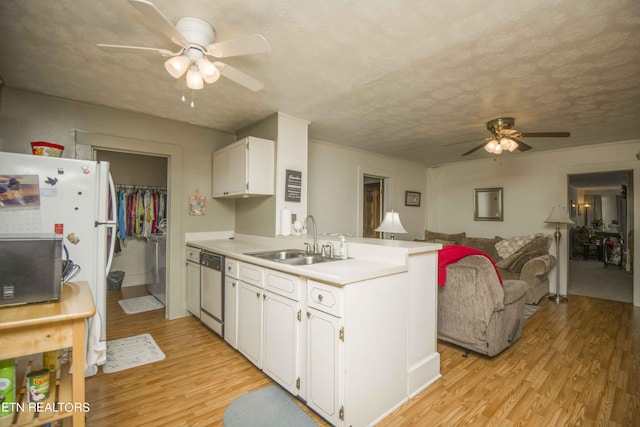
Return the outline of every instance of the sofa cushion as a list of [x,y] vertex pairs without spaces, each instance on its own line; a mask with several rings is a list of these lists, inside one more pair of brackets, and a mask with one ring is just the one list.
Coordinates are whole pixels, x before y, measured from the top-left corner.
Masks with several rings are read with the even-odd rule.
[[498,255],[503,259],[507,258],[515,253],[527,244],[536,238],[540,237],[544,237],[544,233],[539,233],[526,236],[518,236],[504,239],[496,243],[496,250]]
[[495,246],[498,241],[503,239],[499,237],[491,238],[487,238],[469,237],[462,240],[462,245],[472,247],[478,249],[487,254],[494,262],[500,260],[497,254]]
[[525,252],[519,251],[506,259],[498,261],[496,265],[499,269],[508,271],[513,272],[520,272],[526,263],[535,258],[543,255],[548,254],[548,251],[533,251]]
[[505,259],[502,259],[496,262],[496,266],[500,269],[513,272],[517,272],[521,271],[523,266],[530,260],[539,256],[548,254],[551,239],[545,236],[535,238],[523,246],[516,252]]
[[451,245],[456,244],[455,241],[449,240],[435,239],[434,238],[433,243],[437,243],[442,244],[443,247]]
[[452,241],[456,244],[460,245],[462,241],[466,236],[466,232],[451,234],[435,232],[426,229],[425,234],[425,240],[429,242],[434,242],[436,239],[444,241]]

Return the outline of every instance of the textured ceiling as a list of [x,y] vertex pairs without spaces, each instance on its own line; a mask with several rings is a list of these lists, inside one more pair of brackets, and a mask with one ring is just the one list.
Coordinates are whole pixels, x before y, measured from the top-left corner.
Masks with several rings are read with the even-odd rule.
[[[176,49],[167,38],[146,26],[143,17],[125,0],[1,0],[0,5],[0,74],[10,87],[192,123],[232,133],[278,110],[310,121],[310,137],[431,165],[490,156],[483,149],[463,158],[461,154],[481,143],[488,134],[484,124],[495,117],[510,116],[517,118],[515,128],[523,132],[570,131],[571,138],[526,138],[535,151],[640,138],[640,2],[636,0],[445,0],[402,1],[380,0],[252,0],[248,1],[154,0],[154,4],[173,22],[183,16],[196,16],[213,24],[219,41],[260,33],[271,43],[271,53],[226,59],[229,64],[266,83],[263,91],[254,93],[223,78],[195,93],[196,109],[180,102],[181,88],[164,70],[162,57],[129,53],[110,53],[99,50],[95,43],[118,44]],[[503,156],[528,154],[513,152]]]

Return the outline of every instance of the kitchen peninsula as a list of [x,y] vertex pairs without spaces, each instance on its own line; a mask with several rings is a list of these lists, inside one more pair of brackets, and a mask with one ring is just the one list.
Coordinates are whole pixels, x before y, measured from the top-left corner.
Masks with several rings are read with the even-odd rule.
[[[270,377],[332,424],[338,426],[375,424],[440,377],[440,362],[436,347],[437,291],[436,281],[438,244],[371,239],[349,238],[349,259],[306,265],[293,265],[250,255],[251,253],[286,249],[303,249],[308,236],[270,238],[237,234],[231,238],[213,238],[187,235],[186,244],[190,247],[224,256],[226,273],[224,318],[225,340]],[[321,244],[337,243],[334,237],[323,236]]]

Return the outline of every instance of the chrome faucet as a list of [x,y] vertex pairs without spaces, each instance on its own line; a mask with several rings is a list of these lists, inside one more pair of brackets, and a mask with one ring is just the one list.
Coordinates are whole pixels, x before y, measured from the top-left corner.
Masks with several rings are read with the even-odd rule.
[[314,237],[314,241],[312,249],[313,253],[319,253],[319,249],[317,239],[317,228],[315,218],[311,215],[307,215],[304,222],[306,227],[308,221],[310,218],[313,226]]
[[[334,249],[332,243],[330,242],[325,243],[327,244],[322,245],[321,250],[321,255],[324,257],[329,256],[327,257],[332,258],[333,256]],[[328,255],[327,254],[325,249],[328,249]]]

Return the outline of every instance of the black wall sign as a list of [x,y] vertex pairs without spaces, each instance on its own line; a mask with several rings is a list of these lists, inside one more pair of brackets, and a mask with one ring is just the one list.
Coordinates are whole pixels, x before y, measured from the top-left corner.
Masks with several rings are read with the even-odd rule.
[[301,171],[286,170],[286,174],[285,201],[300,202],[301,196],[301,190],[302,184]]

